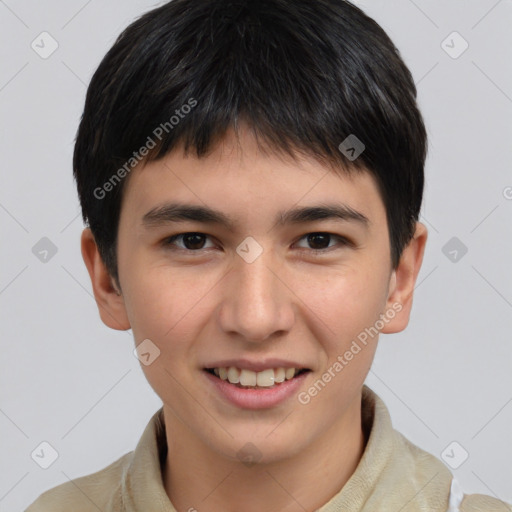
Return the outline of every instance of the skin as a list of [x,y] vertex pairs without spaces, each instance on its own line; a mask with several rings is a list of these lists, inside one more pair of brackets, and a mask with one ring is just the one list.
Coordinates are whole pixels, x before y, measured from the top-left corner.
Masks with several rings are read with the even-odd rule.
[[[148,338],[161,350],[160,356],[143,370],[151,386],[162,400],[169,453],[163,471],[164,489],[179,512],[193,508],[213,512],[258,511],[262,510],[291,512],[317,509],[339,492],[356,468],[366,445],[361,423],[361,389],[375,355],[377,335],[305,406],[295,396],[275,407],[254,411],[235,407],[217,394],[202,372],[207,363],[226,358],[256,358],[277,357],[299,361],[312,370],[300,391],[306,390],[346,351],[359,334],[399,303],[402,309],[381,329],[382,334],[403,331],[409,320],[414,286],[423,258],[427,235],[426,227],[418,222],[414,237],[404,251],[397,269],[392,270],[385,208],[373,178],[366,172],[352,176],[338,175],[310,157],[301,157],[298,162],[280,155],[261,152],[249,131],[243,128],[238,139],[230,132],[206,158],[185,157],[181,149],[131,172],[121,208],[118,242],[119,291],[107,272],[88,227],[82,232],[82,251],[103,323],[114,329],[132,329],[136,344]],[[146,228],[142,223],[143,214],[169,200],[217,208],[237,222],[233,231],[218,226],[189,221]],[[370,221],[367,228],[361,223],[331,219],[277,227],[274,217],[278,211],[327,202],[341,202],[364,214]],[[253,263],[248,263],[236,253],[236,247],[248,236],[255,238],[264,251]],[[256,464],[247,467],[236,456],[248,441],[256,446],[262,456]],[[171,235],[196,231],[208,235],[198,241],[178,240],[167,246],[162,242]],[[344,245],[335,237],[308,242],[307,234],[320,232],[342,236],[352,242]],[[327,247],[330,251],[315,257],[315,251]]]

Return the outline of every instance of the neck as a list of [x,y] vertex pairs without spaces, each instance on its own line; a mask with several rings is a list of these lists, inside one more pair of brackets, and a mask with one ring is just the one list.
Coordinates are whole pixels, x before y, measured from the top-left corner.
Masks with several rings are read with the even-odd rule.
[[165,491],[176,510],[183,511],[235,512],[241,510],[252,512],[264,510],[271,511],[302,512],[319,508],[339,492],[354,472],[364,451],[366,442],[361,423],[361,399],[355,401],[338,423],[333,424],[322,436],[293,456],[263,464],[256,463],[250,466],[224,457],[206,445],[164,406],[168,452],[163,473]]

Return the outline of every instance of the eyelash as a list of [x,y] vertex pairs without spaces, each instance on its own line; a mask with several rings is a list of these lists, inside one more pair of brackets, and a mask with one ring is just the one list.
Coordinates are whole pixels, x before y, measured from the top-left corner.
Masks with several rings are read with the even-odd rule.
[[[341,246],[355,246],[352,242],[344,237],[333,233],[325,232],[310,232],[299,238],[295,243],[311,235],[327,235],[338,240]],[[172,246],[175,241],[182,238],[187,235],[199,235],[208,238],[213,238],[206,234],[199,232],[185,232],[168,237],[162,241],[162,246],[167,247]],[[314,249],[300,248],[299,252],[309,252],[315,256],[320,256],[337,248],[335,245],[334,247],[330,247],[321,249]],[[199,249],[195,250],[178,247],[171,250],[184,251],[190,254],[196,253],[200,253],[206,249]]]

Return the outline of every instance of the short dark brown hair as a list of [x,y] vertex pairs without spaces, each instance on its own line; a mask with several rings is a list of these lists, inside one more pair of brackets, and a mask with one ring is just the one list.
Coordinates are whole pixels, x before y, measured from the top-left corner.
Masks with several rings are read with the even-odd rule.
[[[246,121],[262,144],[275,151],[309,154],[345,172],[367,170],[376,180],[386,209],[393,268],[397,266],[403,249],[413,236],[422,201],[427,140],[425,126],[416,102],[416,87],[410,72],[393,43],[381,27],[360,9],[345,0],[174,0],[144,14],[122,32],[101,62],[90,83],[74,149],[73,166],[84,220],[91,228],[103,260],[117,283],[116,243],[123,189],[128,173],[141,157],[138,148],[150,149],[144,157],[146,161],[162,158],[180,143],[199,157],[206,155],[228,130]],[[365,146],[364,151],[354,160],[338,147],[349,135],[355,135]]]

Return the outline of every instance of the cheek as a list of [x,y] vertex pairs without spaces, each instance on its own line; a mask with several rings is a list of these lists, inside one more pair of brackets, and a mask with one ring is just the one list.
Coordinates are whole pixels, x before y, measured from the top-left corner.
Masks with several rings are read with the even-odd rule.
[[162,270],[146,268],[144,273],[131,275],[128,294],[127,309],[136,345],[148,339],[152,348],[158,355],[150,365],[141,364],[142,369],[149,383],[156,393],[165,400],[169,399],[169,391],[181,386],[174,381],[185,382],[190,370],[184,362],[191,360],[189,352],[193,347],[193,342],[201,325],[198,317],[201,313],[201,292],[204,296],[203,285],[194,284],[184,279],[176,279],[176,273],[163,272]]
[[129,284],[126,288],[126,297],[125,302],[128,314],[136,342],[146,338],[153,340],[161,340],[167,316],[168,330],[172,319],[168,313],[173,310],[172,304],[168,304],[168,294],[165,287],[156,285],[148,276],[140,276],[132,275]]
[[375,272],[361,267],[355,267],[336,272],[331,270],[324,272],[324,276],[320,275],[310,275],[308,280],[302,283],[302,289],[299,296],[306,298],[305,303],[308,309],[313,312],[315,317],[326,327],[325,331],[333,343],[343,345],[367,327],[374,324],[385,304],[386,296],[385,282]]
[[205,309],[208,302],[205,298],[215,284],[215,278],[204,275],[199,279],[191,273],[183,272],[179,270],[160,267],[151,267],[139,265],[143,272],[132,272],[128,280],[126,305],[133,332],[137,342],[149,338],[161,348],[162,354],[178,354],[183,350],[201,327],[208,315]]
[[316,405],[328,415],[336,415],[330,409],[332,402],[355,393],[364,382],[372,363],[377,346],[378,332],[373,329],[385,305],[385,291],[384,280],[369,268],[354,267],[340,272],[330,272],[328,283],[322,284],[322,279],[312,279],[308,287],[304,288],[301,296],[307,297],[307,306],[314,312],[312,323],[317,326],[316,338],[322,346],[324,355],[320,379],[328,383]]
[[328,285],[323,284],[321,279],[311,280],[309,285],[302,290],[302,296],[307,297],[305,310],[310,309],[311,324],[317,327],[316,337],[318,342],[322,346],[324,357],[316,379],[300,398],[305,401],[299,403],[311,403],[319,415],[324,417],[327,423],[337,420],[339,411],[331,405],[336,402],[341,409],[348,407],[351,397],[356,396],[366,378],[375,355],[379,333],[373,329],[385,304],[385,295],[383,291],[383,280],[373,273],[355,269],[337,274],[330,272]]

